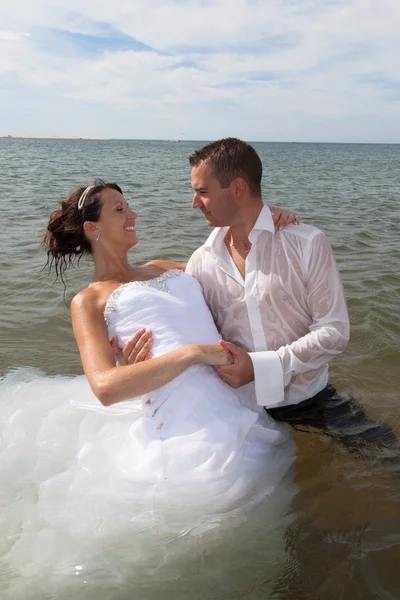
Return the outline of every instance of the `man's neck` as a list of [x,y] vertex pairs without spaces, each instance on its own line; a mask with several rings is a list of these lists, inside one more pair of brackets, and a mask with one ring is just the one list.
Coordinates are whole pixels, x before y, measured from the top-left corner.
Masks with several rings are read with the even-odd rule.
[[230,226],[229,230],[231,238],[233,242],[240,242],[244,240],[248,240],[248,237],[254,226],[263,208],[262,201],[250,207],[246,207],[248,208],[238,221],[238,222]]

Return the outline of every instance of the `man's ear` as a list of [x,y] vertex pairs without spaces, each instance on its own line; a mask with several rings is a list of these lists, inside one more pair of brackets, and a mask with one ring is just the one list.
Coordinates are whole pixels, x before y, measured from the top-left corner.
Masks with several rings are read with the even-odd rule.
[[239,177],[233,181],[233,190],[238,201],[242,200],[242,198],[246,196],[248,191],[248,184],[243,178]]

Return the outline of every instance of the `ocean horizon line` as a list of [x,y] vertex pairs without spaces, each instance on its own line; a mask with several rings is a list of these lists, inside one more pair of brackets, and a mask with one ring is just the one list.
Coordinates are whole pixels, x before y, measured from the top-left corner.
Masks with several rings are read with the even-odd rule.
[[[0,139],[52,140],[73,141],[134,141],[141,142],[145,141],[154,142],[171,142],[178,143],[205,142],[215,141],[208,138],[200,139],[156,138],[142,138],[98,137],[73,135],[69,136],[55,135],[16,135],[8,134],[6,135],[0,135]],[[280,140],[246,140],[250,143],[283,144],[309,144],[332,145],[400,145],[400,142],[391,142],[341,141],[310,141],[294,140],[290,141]]]

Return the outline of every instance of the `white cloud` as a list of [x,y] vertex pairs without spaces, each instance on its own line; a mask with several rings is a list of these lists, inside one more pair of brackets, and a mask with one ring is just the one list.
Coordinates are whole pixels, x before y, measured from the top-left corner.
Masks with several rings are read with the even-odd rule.
[[13,31],[0,30],[0,42],[18,42],[23,40],[28,37],[30,37],[28,33],[17,32]]
[[[254,139],[273,139],[338,140],[338,134],[345,141],[400,141],[400,71],[398,67],[400,56],[400,4],[395,0],[381,0],[378,8],[374,0],[304,0],[301,4],[292,0],[151,0],[116,0],[112,3],[101,0],[37,0],[34,12],[28,0],[21,0],[16,7],[11,4],[0,9],[0,20],[7,28],[0,32],[0,83],[11,92],[44,94],[52,105],[52,114],[63,113],[68,102],[79,123],[90,123],[91,135],[134,137],[174,137],[209,138],[232,134]],[[99,53],[75,52],[71,55],[62,53],[54,41],[51,47],[43,44],[47,29],[63,31],[92,35],[112,30],[132,37],[151,48],[147,51],[110,50]],[[88,131],[48,131],[45,118],[38,122],[33,119],[31,130],[22,133],[66,133],[88,135]],[[94,106],[107,112],[109,119],[96,125],[87,117]],[[7,106],[7,132],[18,123],[18,116]]]

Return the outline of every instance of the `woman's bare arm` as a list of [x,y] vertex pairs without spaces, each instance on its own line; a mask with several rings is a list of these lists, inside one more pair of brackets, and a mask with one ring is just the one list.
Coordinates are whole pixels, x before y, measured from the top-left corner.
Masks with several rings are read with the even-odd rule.
[[219,345],[188,345],[152,360],[119,367],[115,363],[115,355],[109,341],[103,315],[103,307],[98,297],[94,291],[88,289],[76,295],[71,304],[71,310],[73,329],[80,353],[82,364],[92,390],[103,405],[107,406],[130,398],[139,396],[154,390],[164,385],[176,377],[194,363],[212,364],[217,365],[230,363],[226,353]]
[[178,269],[182,271],[185,271],[186,265],[187,263],[178,262],[166,260],[154,260],[150,261],[150,263],[164,270],[165,271],[173,269]]

